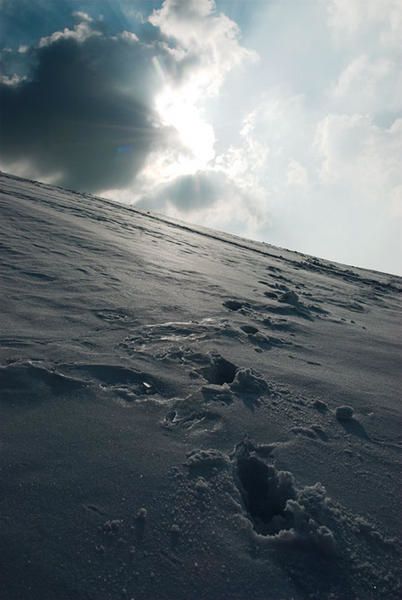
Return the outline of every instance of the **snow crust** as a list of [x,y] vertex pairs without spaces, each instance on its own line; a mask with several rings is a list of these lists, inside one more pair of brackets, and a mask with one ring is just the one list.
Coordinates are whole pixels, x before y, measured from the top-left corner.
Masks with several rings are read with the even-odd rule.
[[0,174],[0,546],[2,561],[0,597],[5,600],[108,600],[122,598],[141,600],[367,600],[400,598],[401,380],[401,278],[338,264],[178,222],[97,198]]

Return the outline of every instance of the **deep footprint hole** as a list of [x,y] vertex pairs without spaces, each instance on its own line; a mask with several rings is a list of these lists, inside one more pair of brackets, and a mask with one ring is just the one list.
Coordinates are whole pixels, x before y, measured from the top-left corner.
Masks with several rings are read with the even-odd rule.
[[225,300],[227,301],[223,302],[223,306],[224,306],[230,310],[235,311],[237,311],[241,309],[246,306],[246,304],[240,301],[236,300]]
[[210,384],[220,385],[233,383],[238,367],[229,361],[228,361],[218,354],[211,357],[211,364],[203,368],[199,371]]
[[254,326],[246,324],[242,325],[240,327],[241,330],[248,334],[254,334],[258,333],[258,328]]
[[283,530],[290,529],[292,524],[290,515],[285,512],[287,500],[295,498],[296,494],[292,480],[287,473],[279,472],[272,466],[268,465],[256,456],[238,457],[237,464],[237,477],[242,498],[250,519],[257,533],[264,535],[274,535]]

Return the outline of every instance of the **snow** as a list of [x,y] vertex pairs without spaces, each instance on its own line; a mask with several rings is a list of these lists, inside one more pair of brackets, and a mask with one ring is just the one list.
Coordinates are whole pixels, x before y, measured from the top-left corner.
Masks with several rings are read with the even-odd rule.
[[400,544],[401,403],[401,279],[395,276],[349,267],[183,223],[98,198],[0,174],[0,483],[0,546],[2,561],[0,597],[5,600],[73,600],[132,598],[139,600],[246,600],[392,600],[400,597]]
[[353,417],[353,408],[349,406],[340,406],[336,408],[336,418],[340,421],[351,421]]

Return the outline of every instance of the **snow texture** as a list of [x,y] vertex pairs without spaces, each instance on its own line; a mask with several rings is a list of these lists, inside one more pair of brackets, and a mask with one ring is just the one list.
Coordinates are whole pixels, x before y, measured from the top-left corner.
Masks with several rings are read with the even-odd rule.
[[2,570],[0,589],[1,600],[114,600],[118,598],[141,600],[379,600],[395,600],[401,596],[400,489],[401,457],[401,278],[338,264],[178,222],[98,198],[0,174],[0,517]]

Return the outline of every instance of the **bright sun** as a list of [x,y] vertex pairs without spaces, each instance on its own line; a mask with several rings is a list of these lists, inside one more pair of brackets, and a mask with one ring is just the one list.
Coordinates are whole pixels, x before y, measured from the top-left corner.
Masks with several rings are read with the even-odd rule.
[[167,85],[156,99],[156,108],[163,125],[173,127],[176,131],[183,146],[183,153],[172,167],[171,176],[177,176],[192,173],[205,168],[215,155],[214,147],[215,141],[215,136],[213,128],[205,119],[199,106],[200,95],[197,86],[188,84],[177,89]]

